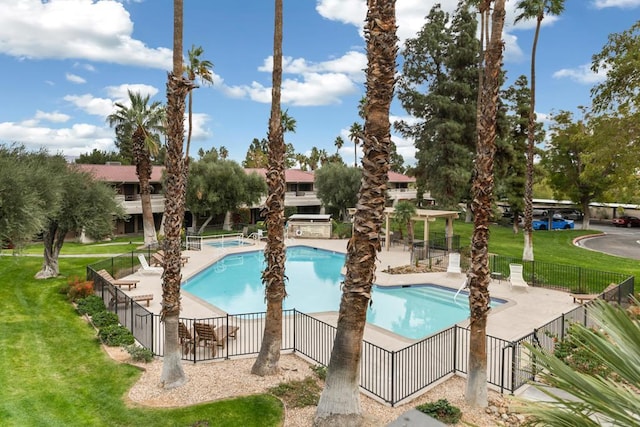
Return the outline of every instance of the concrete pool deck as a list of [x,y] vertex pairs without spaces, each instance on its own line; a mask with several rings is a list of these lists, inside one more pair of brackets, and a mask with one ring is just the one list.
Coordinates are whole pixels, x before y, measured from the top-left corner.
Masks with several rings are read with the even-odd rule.
[[[525,290],[510,288],[508,280],[492,280],[489,287],[490,295],[495,298],[505,299],[507,303],[492,309],[488,315],[487,334],[507,340],[515,340],[578,306],[567,293],[543,288],[530,287]],[[458,290],[464,281],[466,275],[441,272],[410,274],[390,274],[382,272],[385,268],[410,265],[410,253],[399,246],[383,249],[378,255],[375,284],[382,286],[392,286],[422,284],[434,284]],[[182,254],[190,258],[182,270],[183,282],[221,258],[230,254],[261,250],[265,247],[265,241],[245,240],[254,244],[222,249],[204,245],[201,251],[186,251]],[[125,292],[131,295],[154,294],[148,310],[159,314],[162,296],[161,275],[138,272],[130,276],[140,280],[136,288]],[[227,313],[186,292],[182,292],[182,307],[181,316],[189,318],[203,318],[223,315]],[[365,340],[393,351],[402,348],[416,341],[404,338],[385,330],[368,324],[365,330]],[[347,240],[288,239],[286,244],[308,246],[345,253]],[[333,325],[337,323],[337,312],[313,313],[314,317]],[[376,294],[374,290],[372,298],[375,305]],[[459,325],[468,326],[468,319]],[[467,299],[462,295],[463,302]]]

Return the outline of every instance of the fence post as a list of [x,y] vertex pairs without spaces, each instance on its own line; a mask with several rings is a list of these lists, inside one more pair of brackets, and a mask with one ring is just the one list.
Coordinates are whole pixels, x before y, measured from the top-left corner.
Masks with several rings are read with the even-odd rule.
[[457,344],[458,332],[457,334],[458,329],[458,325],[454,325],[454,334],[453,355],[453,373],[457,373]]
[[561,335],[560,339],[563,340],[564,340],[565,334],[565,313],[562,313],[561,317],[562,321],[561,325]]
[[512,394],[513,393],[515,389],[516,375],[516,345],[512,343],[512,357],[511,382],[511,386],[510,390]]
[[391,399],[390,399],[392,407],[395,406],[395,361],[396,351],[392,351],[391,354],[391,365],[390,363],[391,369],[390,375],[391,381]]
[[294,307],[293,312],[293,349],[294,353],[297,351],[296,332],[297,315],[297,311]]

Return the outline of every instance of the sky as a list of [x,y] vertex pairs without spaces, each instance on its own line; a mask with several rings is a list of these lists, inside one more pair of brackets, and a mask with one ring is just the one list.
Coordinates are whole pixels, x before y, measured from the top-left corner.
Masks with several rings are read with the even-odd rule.
[[[172,59],[173,1],[167,0],[0,0],[0,130],[0,144],[20,143],[33,150],[42,148],[71,157],[97,150],[114,151],[114,133],[105,118],[114,111],[114,102],[128,103],[128,89],[150,95],[152,101],[166,102],[165,90]],[[354,144],[348,139],[350,125],[359,120],[357,104],[364,95],[366,56],[363,28],[366,11],[366,0],[284,0],[282,109],[296,120],[296,132],[285,134],[285,141],[294,145],[296,152],[308,154],[313,146],[333,154],[336,150],[334,142],[338,135],[346,142],[340,153],[347,164],[354,164]],[[205,50],[201,58],[213,62],[213,85],[201,85],[193,94],[194,124],[191,153],[194,157],[199,149],[226,147],[232,160],[242,161],[253,138],[265,139],[270,111],[274,8],[273,1],[257,0],[214,1],[210,0],[184,0],[184,51],[199,45]],[[640,0],[565,0],[565,11],[561,16],[544,18],[540,34],[536,64],[536,111],[541,121],[562,110],[577,111],[578,106],[590,106],[590,89],[607,76],[590,72],[591,59],[606,43],[609,34],[624,31],[640,18]],[[529,76],[531,45],[536,22],[524,21],[514,25],[516,0],[507,0],[504,64],[509,86],[522,74]],[[396,0],[399,45],[416,36],[435,0]],[[392,137],[407,165],[416,163],[413,143],[394,133]],[[391,120],[411,120],[396,99],[391,107]],[[440,0],[443,10],[454,12],[457,0]]]

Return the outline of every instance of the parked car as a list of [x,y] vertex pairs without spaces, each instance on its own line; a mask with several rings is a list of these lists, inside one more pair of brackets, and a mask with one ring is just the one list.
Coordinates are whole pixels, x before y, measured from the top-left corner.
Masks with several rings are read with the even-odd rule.
[[562,218],[573,220],[582,220],[584,216],[584,215],[580,210],[574,209],[570,209],[572,210],[564,210],[560,211]]
[[619,217],[612,220],[612,223],[617,227],[639,227],[640,225],[640,218],[632,216],[625,215],[620,217]]
[[[568,220],[561,218],[556,217],[552,219],[551,226],[552,230],[567,229],[574,229],[574,220]],[[534,230],[547,230],[549,227],[549,221],[545,219],[540,220],[535,220],[531,223]]]

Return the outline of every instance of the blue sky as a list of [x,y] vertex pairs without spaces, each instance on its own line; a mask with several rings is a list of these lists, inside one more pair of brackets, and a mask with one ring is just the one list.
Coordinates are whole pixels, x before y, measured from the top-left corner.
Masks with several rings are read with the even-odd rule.
[[[171,67],[172,27],[172,0],[0,0],[0,95],[0,143],[21,142],[31,149],[43,148],[72,157],[95,149],[113,151],[114,132],[104,121],[116,102],[127,101],[127,88],[143,92],[164,103],[167,72]],[[348,128],[357,120],[357,102],[364,94],[365,43],[361,33],[366,11],[366,0],[284,0],[284,64],[282,105],[297,122],[297,133],[286,135],[286,141],[294,144],[297,152],[308,153],[313,146],[335,153],[334,139],[340,134],[346,142],[340,153],[348,163],[353,163],[354,149],[348,138]],[[194,91],[194,131],[191,155],[199,149],[226,146],[232,159],[241,162],[252,139],[266,137],[270,106],[273,29],[273,1],[243,0],[229,1],[185,0],[184,52],[194,45],[204,47],[203,58],[214,62],[214,85]],[[624,31],[640,18],[640,0],[566,0],[564,15],[543,20],[537,59],[537,109],[540,119],[560,110],[575,110],[578,105],[590,105],[590,88],[606,76],[590,72],[591,56],[601,50],[609,34]],[[516,0],[507,0],[505,67],[509,85],[521,74],[529,75],[529,62],[534,22],[514,24]],[[399,41],[416,35],[435,0],[396,0]],[[395,135],[394,139],[407,164],[413,163],[415,151],[412,142]],[[408,118],[398,102],[392,105],[392,119]],[[454,11],[457,0],[440,0],[444,10]]]

